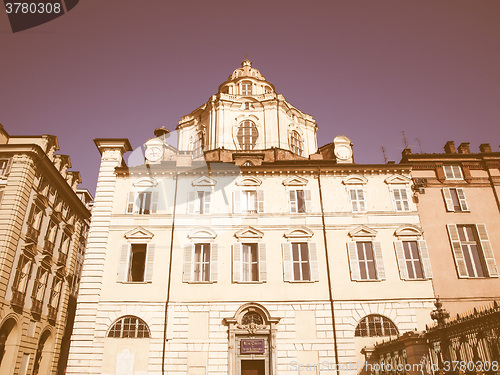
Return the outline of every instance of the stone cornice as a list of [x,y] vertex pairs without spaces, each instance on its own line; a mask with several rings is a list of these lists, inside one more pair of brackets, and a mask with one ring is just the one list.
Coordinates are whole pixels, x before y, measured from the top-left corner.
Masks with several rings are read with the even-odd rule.
[[40,146],[32,144],[7,144],[5,145],[0,145],[0,153],[24,154],[33,157],[37,162],[36,164],[38,168],[44,168],[42,174],[50,180],[56,186],[58,193],[62,195],[65,201],[71,205],[71,209],[73,209],[85,219],[90,219],[90,212],[81,201],[65,179],[50,160]]

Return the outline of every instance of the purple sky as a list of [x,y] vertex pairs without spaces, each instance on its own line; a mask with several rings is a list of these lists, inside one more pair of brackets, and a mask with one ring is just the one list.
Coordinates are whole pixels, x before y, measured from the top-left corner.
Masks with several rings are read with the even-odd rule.
[[12,35],[2,3],[0,17],[0,122],[10,134],[53,134],[58,136],[62,153],[70,154],[74,170],[82,172],[83,186],[94,192],[99,164],[99,154],[92,141],[95,137],[128,137],[135,148],[152,136],[154,129],[163,125],[172,131],[180,118],[205,102],[240,64],[246,55],[286,99],[301,110],[314,116],[319,126],[318,144],[323,145],[342,133],[352,139],[357,163],[383,163],[381,146],[385,146],[388,158],[399,161],[403,144],[401,130],[406,131],[408,141],[414,152],[419,152],[418,137],[424,152],[442,152],[445,141],[470,142],[472,151],[477,151],[480,143],[490,142],[494,150],[499,152],[500,136],[500,0],[414,0],[248,1],[82,0],[68,15],[32,29]]

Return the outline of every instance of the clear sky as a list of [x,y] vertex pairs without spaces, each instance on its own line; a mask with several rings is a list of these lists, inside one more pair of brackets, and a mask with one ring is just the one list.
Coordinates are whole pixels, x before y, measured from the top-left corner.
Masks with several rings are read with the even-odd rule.
[[0,122],[11,135],[52,134],[59,136],[60,153],[70,154],[74,170],[82,172],[83,186],[94,192],[99,165],[99,154],[92,140],[99,137],[127,137],[135,148],[153,136],[153,130],[163,125],[173,131],[180,118],[208,100],[246,56],[291,104],[315,118],[319,126],[318,145],[331,142],[336,135],[345,135],[353,140],[356,163],[384,163],[381,147],[385,146],[388,159],[399,161],[403,143],[401,131],[405,131],[408,142],[414,152],[419,152],[418,137],[424,152],[442,152],[445,141],[470,142],[472,151],[478,151],[479,143],[491,143],[495,152],[500,150],[500,0],[408,0],[250,1],[83,0],[68,14],[32,29],[12,34],[2,2],[0,7]]

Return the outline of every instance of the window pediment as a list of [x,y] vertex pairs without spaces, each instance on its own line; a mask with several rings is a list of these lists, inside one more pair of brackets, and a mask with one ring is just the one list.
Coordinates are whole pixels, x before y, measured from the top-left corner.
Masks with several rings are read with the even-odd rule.
[[255,177],[249,176],[247,177],[243,177],[237,180],[236,185],[241,186],[260,186],[262,183],[262,181]]
[[411,179],[405,176],[394,174],[396,175],[389,176],[389,177],[385,179],[385,183],[388,184],[409,184],[411,181]]
[[157,186],[159,184],[158,183],[155,179],[147,177],[145,177],[134,181],[133,184],[134,187],[147,188],[152,188]]
[[203,176],[193,181],[192,184],[194,186],[215,186],[217,182],[216,180],[211,178],[207,176]]
[[366,237],[374,237],[377,235],[377,231],[368,227],[364,225],[362,225],[354,229],[349,232],[349,236],[353,238]]
[[305,227],[301,227],[299,228],[291,229],[284,234],[284,237],[289,239],[304,238],[309,238],[313,236],[314,234],[309,228]]
[[254,228],[249,226],[235,233],[235,237],[239,239],[260,239],[263,237],[264,233]]
[[288,186],[303,186],[307,185],[308,181],[308,180],[300,176],[293,176],[283,181],[283,185]]
[[410,236],[412,237],[419,236],[419,237],[423,235],[423,231],[422,230],[419,226],[409,224],[407,225],[403,225],[396,229],[396,230],[394,234],[395,236],[400,237]]
[[137,239],[144,240],[150,240],[153,238],[154,234],[151,232],[141,227],[138,227],[126,233],[125,233],[124,237],[129,240],[139,240]]
[[342,182],[346,185],[365,185],[368,181],[366,177],[359,175],[351,175],[344,178]]
[[215,239],[217,236],[216,232],[209,228],[199,228],[192,230],[187,236],[188,238],[193,239]]

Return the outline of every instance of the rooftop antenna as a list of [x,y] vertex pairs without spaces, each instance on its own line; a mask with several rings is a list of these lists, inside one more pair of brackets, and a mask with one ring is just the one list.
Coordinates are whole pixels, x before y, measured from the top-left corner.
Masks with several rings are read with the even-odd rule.
[[417,143],[418,142],[420,153],[423,154],[421,143],[421,139],[420,138],[416,138]]
[[403,135],[403,139],[405,147],[405,149],[409,148],[409,147],[406,136],[405,131],[401,131],[402,135]]
[[383,154],[384,159],[384,163],[387,164],[388,160],[387,156],[386,155],[386,151],[384,145],[383,147],[382,145],[381,150]]

